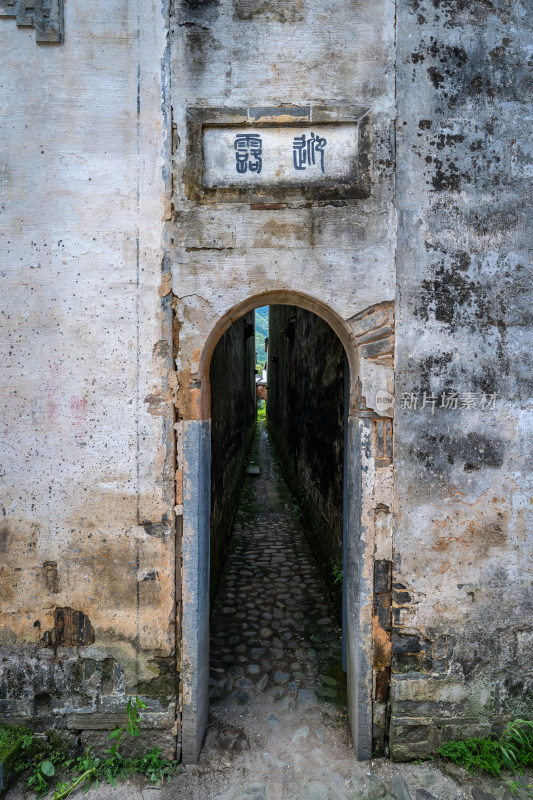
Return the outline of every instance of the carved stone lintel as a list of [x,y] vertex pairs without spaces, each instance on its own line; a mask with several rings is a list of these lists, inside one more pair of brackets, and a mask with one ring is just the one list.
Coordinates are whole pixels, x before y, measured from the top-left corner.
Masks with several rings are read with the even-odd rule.
[[15,17],[17,26],[22,27],[34,27],[36,32],[36,41],[40,43],[62,43],[64,36],[64,0],[0,0],[0,17]]

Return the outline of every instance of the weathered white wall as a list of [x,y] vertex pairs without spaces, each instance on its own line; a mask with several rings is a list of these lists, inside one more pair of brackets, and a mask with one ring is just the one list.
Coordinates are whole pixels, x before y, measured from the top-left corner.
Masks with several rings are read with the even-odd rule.
[[[267,291],[279,291],[277,302],[299,302],[291,291],[317,298],[351,327],[357,314],[356,344],[365,347],[366,309],[378,303],[384,327],[392,323],[390,301],[396,297],[395,511],[393,593],[384,617],[388,632],[375,620],[373,665],[384,673],[392,665],[392,750],[398,759],[426,753],[444,739],[466,732],[482,733],[531,706],[533,676],[527,654],[532,639],[531,606],[530,368],[531,211],[526,201],[530,176],[530,78],[527,72],[531,31],[526,2],[423,0],[396,3],[284,3],[273,0],[212,0],[201,4],[181,0],[172,23],[173,110],[177,133],[174,152],[176,218],[171,257],[177,312],[181,325],[178,355],[178,409],[186,420],[208,415],[208,407],[200,403],[203,347],[215,325],[231,308]],[[367,107],[373,112],[373,196],[331,204],[277,196],[278,203],[212,194],[195,203],[188,199],[186,107],[240,109],[245,122],[254,116],[254,106],[341,106],[347,102]],[[375,488],[368,482],[362,501],[364,535],[380,524],[387,535],[386,555],[392,552],[389,472],[377,465]],[[361,358],[362,394],[374,409],[376,388],[393,389],[390,371],[375,344],[373,360]],[[474,393],[477,408],[439,409],[443,393]],[[496,409],[481,410],[482,394],[497,394]],[[419,396],[417,409],[401,403],[413,392]],[[438,405],[422,407],[424,391]]]
[[[288,289],[317,297],[345,320],[374,303],[395,299],[394,263],[395,230],[389,130],[394,114],[394,5],[390,1],[377,4],[361,0],[356,3],[267,2],[222,0],[201,4],[185,2],[177,4],[171,27],[173,117],[177,133],[174,152],[176,222],[172,233],[175,246],[171,255],[174,291],[181,326],[178,371],[180,386],[179,410],[186,418],[197,414],[193,397],[199,374],[199,358],[207,337],[223,314],[247,298],[267,291]],[[230,204],[215,196],[206,208],[187,198],[187,109],[192,107],[257,108],[283,105],[308,107],[329,106],[341,108],[355,105],[372,109],[374,173],[371,198],[344,202],[341,208],[323,203],[309,203],[287,198],[286,207],[272,209],[246,201]]]
[[[327,317],[359,365],[363,396],[353,397],[351,413],[370,420],[378,387],[394,391],[390,358],[396,296],[395,510],[393,631],[374,630],[374,667],[385,672],[392,659],[392,746],[397,758],[421,753],[461,729],[480,732],[530,707],[533,682],[531,659],[530,344],[530,180],[529,75],[530,18],[523,0],[414,0],[405,3],[335,0],[180,0],[167,27],[162,7],[146,0],[85,4],[68,0],[63,45],[36,45],[34,32],[1,17],[2,69],[0,76],[0,192],[3,388],[2,526],[0,531],[2,713],[14,718],[31,716],[48,728],[56,716],[75,729],[113,727],[114,719],[99,714],[122,708],[128,691],[151,697],[154,724],[168,731],[175,717],[174,501],[179,516],[191,485],[183,453],[178,453],[177,495],[174,499],[173,400],[178,385],[177,415],[187,423],[208,417],[208,353],[236,305],[244,314],[247,300],[298,303]],[[366,108],[372,113],[372,183],[370,196],[336,201],[295,194],[271,201],[218,194],[191,199],[188,144],[187,109],[224,106],[252,119],[255,108],[281,105],[311,108]],[[390,454],[375,443],[390,423],[361,423],[374,454],[365,464],[360,518],[366,550],[385,562],[392,556]],[[496,392],[495,410],[401,408],[402,393]],[[82,627],[82,646],[53,647],[59,610]],[[172,301],[176,311],[175,350],[170,335]],[[373,565],[368,559],[363,577],[369,587]],[[196,534],[189,525],[184,553]],[[207,482],[207,457],[198,470]]]
[[[47,694],[40,703],[45,712],[101,711],[104,702],[98,678],[103,657],[116,658],[116,688],[107,687],[108,701],[121,707],[123,690],[151,694],[149,681],[160,672],[156,658],[172,657],[174,645],[172,421],[168,393],[169,342],[163,296],[169,289],[162,277],[162,235],[166,205],[164,87],[166,24],[160,4],[144,0],[116,3],[69,1],[65,8],[65,44],[36,46],[34,30],[16,27],[15,19],[0,19],[2,46],[0,101],[1,238],[3,459],[1,480],[2,640],[8,660],[2,664],[9,703],[5,709],[16,716],[33,713],[33,691]],[[68,606],[87,615],[94,630],[95,645],[61,651],[35,647],[54,624],[54,608]],[[96,659],[96,671],[85,685],[74,676],[81,659]],[[55,590],[46,589],[43,562],[57,563]],[[168,699],[165,695],[153,708],[167,712]],[[173,724],[172,704],[166,718]]]
[[[399,213],[395,439],[396,477],[394,630],[391,747],[397,759],[426,753],[446,738],[482,735],[508,719],[530,714],[533,695],[531,570],[533,524],[531,494],[531,240],[530,165],[522,154],[514,163],[515,143],[531,140],[531,76],[528,64],[531,47],[531,8],[525,3],[417,0],[398,4],[398,48],[397,198]],[[442,397],[456,391],[457,407],[442,408]],[[418,407],[402,403],[403,393],[419,395]],[[494,407],[483,408],[482,395],[495,395]],[[423,392],[438,399],[423,408]]]

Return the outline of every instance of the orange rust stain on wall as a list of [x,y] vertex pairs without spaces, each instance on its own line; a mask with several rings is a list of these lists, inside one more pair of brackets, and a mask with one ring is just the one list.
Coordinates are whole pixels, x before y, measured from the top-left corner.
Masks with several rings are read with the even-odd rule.
[[159,289],[159,296],[164,297],[168,295],[171,291],[172,283],[172,277],[171,273],[166,273],[161,277],[161,281]]
[[90,571],[93,575],[89,583],[97,587],[100,603],[102,599],[106,604],[114,604],[117,609],[124,610],[136,605],[136,592],[132,590],[135,584],[136,563],[135,542],[130,539],[123,538],[115,542],[96,545],[84,562],[83,567],[85,575]]
[[181,467],[176,470],[175,482],[176,484],[176,504],[180,506],[183,502],[183,470]]
[[171,386],[167,386],[165,392],[160,394],[153,394],[147,395],[144,399],[144,401],[147,405],[149,413],[155,416],[165,416],[168,412],[169,407],[172,403],[174,398]]
[[432,550],[439,552],[446,551],[451,545],[456,544],[460,544],[468,547],[470,543],[468,537],[449,534],[448,536],[441,536],[432,546]]
[[15,570],[6,565],[4,565],[0,570],[0,594],[5,604],[7,604],[15,598],[16,593],[18,593]]
[[379,623],[377,616],[373,616],[372,626],[373,636],[373,665],[375,670],[380,670],[390,666],[391,662],[392,646],[391,644],[390,633],[384,630]]
[[453,519],[449,517],[444,520],[434,520],[434,527],[442,531],[449,526],[454,528],[447,535],[442,532],[432,545],[432,550],[436,552],[444,552],[455,546],[460,550],[466,549],[470,552],[475,552],[477,556],[488,555],[490,550],[503,547],[507,538],[508,526],[508,512],[503,512],[498,509],[491,508],[485,515],[481,511],[476,518],[468,520],[464,519]]

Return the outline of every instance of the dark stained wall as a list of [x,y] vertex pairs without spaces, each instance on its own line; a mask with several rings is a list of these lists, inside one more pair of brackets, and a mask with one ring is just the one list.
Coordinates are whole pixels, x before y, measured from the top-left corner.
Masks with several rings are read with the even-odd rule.
[[253,438],[256,417],[254,311],[236,321],[221,338],[213,353],[210,370],[211,396],[211,532],[210,553],[211,585],[210,595],[213,600],[223,564],[224,554],[241,489],[247,452]]
[[344,349],[336,334],[320,317],[298,307],[281,305],[270,307],[267,412],[269,431],[278,453],[285,476],[296,495],[305,520],[311,544],[329,589],[340,615],[342,584],[340,580],[335,583],[332,562],[341,570],[343,562],[343,511]]
[[[398,285],[396,342],[395,481],[396,496],[391,750],[395,759],[423,755],[447,738],[486,734],[507,719],[531,714],[533,695],[531,556],[531,512],[530,491],[532,439],[530,408],[532,392],[531,159],[531,3],[500,0],[412,0],[398,4],[397,128]],[[411,393],[419,398],[417,408],[410,401]],[[423,404],[424,393],[437,401]]]

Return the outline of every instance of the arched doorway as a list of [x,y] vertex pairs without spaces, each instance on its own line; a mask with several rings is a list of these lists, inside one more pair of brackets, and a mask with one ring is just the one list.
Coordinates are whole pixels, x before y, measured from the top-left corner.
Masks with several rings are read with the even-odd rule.
[[196,763],[200,750],[208,717],[209,641],[209,552],[210,530],[210,422],[211,392],[209,373],[212,354],[219,339],[232,323],[254,308],[266,305],[294,305],[312,312],[326,321],[336,334],[344,347],[349,378],[346,386],[348,399],[345,429],[344,532],[345,543],[344,582],[346,589],[346,619],[345,630],[349,717],[356,755],[360,759],[370,758],[372,749],[372,556],[362,524],[364,484],[361,457],[370,437],[369,420],[358,413],[361,409],[358,357],[347,325],[336,313],[315,298],[298,292],[274,291],[251,297],[231,309],[221,317],[205,341],[200,360],[200,399],[201,419],[183,422],[181,448],[183,464],[183,566],[182,663],[183,698],[182,717],[182,754],[184,763]]

